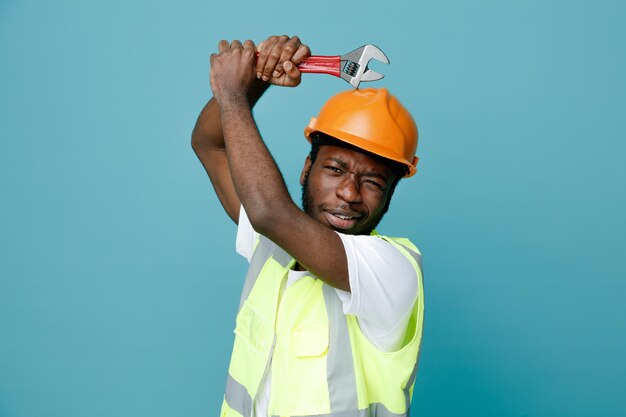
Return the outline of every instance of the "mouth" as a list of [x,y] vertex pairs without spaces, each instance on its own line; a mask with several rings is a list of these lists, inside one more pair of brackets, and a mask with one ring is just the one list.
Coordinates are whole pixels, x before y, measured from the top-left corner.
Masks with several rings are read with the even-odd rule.
[[325,211],[324,214],[329,223],[335,228],[341,230],[346,230],[352,228],[363,216],[353,213],[333,212],[329,211]]

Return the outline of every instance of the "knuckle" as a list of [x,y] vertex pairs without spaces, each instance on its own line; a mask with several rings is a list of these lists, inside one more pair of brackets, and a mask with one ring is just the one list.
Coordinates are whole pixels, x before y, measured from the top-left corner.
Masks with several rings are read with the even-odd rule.
[[273,60],[278,60],[280,57],[280,53],[279,55],[278,51],[272,51],[270,54],[270,58],[275,59]]

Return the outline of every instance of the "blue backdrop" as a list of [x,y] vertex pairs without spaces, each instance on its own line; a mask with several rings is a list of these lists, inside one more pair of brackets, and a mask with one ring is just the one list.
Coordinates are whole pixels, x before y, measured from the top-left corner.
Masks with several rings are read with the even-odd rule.
[[[626,416],[626,314],[623,263],[625,244],[626,61],[624,44],[626,3],[619,1],[560,1],[302,2],[294,3],[183,1],[0,1],[0,417],[210,416],[219,413],[245,261],[234,253],[235,227],[222,211],[205,174],[190,147],[190,134],[200,109],[210,96],[208,58],[221,38],[262,40],[271,34],[298,34],[316,54],[341,54],[365,43],[376,43],[389,55],[391,66],[374,66],[387,77],[373,85],[389,87],[414,114],[420,128],[419,174],[400,184],[390,211],[379,229],[390,235],[409,235],[423,250],[427,288],[425,337],[412,410],[414,416]],[[301,131],[329,95],[350,87],[334,77],[308,74],[298,89],[272,89],[258,105],[257,121],[294,194],[299,199],[298,176],[307,148]]]

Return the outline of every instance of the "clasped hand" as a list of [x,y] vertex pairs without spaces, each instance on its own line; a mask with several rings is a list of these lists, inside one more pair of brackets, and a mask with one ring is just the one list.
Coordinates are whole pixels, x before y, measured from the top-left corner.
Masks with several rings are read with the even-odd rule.
[[250,40],[246,40],[243,44],[236,39],[230,43],[224,40],[220,41],[218,45],[218,52],[211,55],[210,83],[214,96],[219,103],[230,100],[247,100],[247,95],[255,82],[266,82],[270,84],[288,87],[295,87],[301,83],[301,74],[297,67],[304,59],[310,56],[310,50],[308,46],[301,43],[297,36],[291,37],[285,36],[271,36],[257,46]]

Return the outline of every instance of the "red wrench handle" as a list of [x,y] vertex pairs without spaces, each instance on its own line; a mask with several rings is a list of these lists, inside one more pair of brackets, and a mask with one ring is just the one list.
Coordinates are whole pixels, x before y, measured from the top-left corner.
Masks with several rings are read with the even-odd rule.
[[319,73],[331,75],[338,77],[340,77],[341,67],[341,56],[310,56],[302,61],[297,67],[303,73]]
[[331,75],[338,77],[340,77],[341,63],[341,56],[310,56],[302,61],[298,66],[298,69],[303,73],[319,73]]

